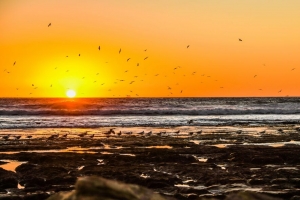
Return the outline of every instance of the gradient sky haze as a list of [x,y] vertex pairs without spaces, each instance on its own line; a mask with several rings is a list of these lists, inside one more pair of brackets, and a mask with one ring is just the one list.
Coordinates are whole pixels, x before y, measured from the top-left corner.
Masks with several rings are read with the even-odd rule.
[[0,97],[65,97],[66,90],[71,89],[77,91],[77,97],[212,97],[265,96],[300,96],[300,0],[283,1],[279,0],[225,0],[159,0],[155,1],[137,0],[83,0],[0,0]]

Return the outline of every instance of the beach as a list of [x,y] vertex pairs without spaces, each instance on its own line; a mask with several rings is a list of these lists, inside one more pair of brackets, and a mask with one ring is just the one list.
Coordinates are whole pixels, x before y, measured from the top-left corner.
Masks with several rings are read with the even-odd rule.
[[[20,129],[0,129],[0,167],[1,171],[0,194],[3,198],[9,196],[16,199],[20,196],[31,198],[45,199],[56,192],[72,190],[78,177],[95,175],[110,179],[136,184],[147,187],[161,194],[178,199],[192,199],[211,198],[222,199],[231,192],[250,191],[266,194],[283,199],[290,199],[300,194],[299,186],[300,180],[300,159],[299,155],[300,147],[299,124],[282,123],[275,125],[266,125],[196,126],[192,125],[180,126],[146,127],[140,126],[84,128],[42,128]],[[10,136],[5,140],[3,136]],[[15,136],[21,136],[18,140]]]

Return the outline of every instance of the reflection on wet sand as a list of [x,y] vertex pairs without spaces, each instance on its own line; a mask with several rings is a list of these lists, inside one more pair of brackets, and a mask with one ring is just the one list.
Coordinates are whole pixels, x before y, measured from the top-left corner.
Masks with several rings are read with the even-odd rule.
[[23,162],[12,160],[0,160],[0,161],[4,162],[8,162],[7,163],[0,165],[0,167],[6,170],[16,172],[15,169],[20,165],[24,163],[25,163],[27,162]]

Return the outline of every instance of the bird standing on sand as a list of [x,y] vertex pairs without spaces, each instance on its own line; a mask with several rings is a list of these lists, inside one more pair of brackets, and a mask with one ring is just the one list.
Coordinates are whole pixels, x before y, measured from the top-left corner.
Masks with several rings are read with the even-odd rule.
[[83,136],[87,135],[87,132],[82,133],[78,134],[79,137],[83,137]]
[[11,135],[5,135],[7,136],[3,136],[1,137],[5,140],[8,140],[10,136]]

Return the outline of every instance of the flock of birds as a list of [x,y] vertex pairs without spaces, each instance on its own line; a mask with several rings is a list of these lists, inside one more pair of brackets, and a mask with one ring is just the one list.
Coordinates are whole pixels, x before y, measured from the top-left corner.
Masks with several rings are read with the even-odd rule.
[[[151,131],[146,132],[144,131],[133,133],[132,131],[124,132],[121,131],[115,132],[114,129],[110,129],[109,131],[101,133],[103,134],[101,135],[107,138],[107,139],[111,137],[112,136],[116,137],[120,137],[123,135],[125,136],[138,135],[142,137],[159,136],[167,136],[174,135],[178,137],[180,133],[180,130],[170,132],[162,131],[155,133]],[[67,133],[61,135],[58,133],[50,135],[45,139],[50,140],[59,139],[64,139],[68,137],[69,134]],[[83,138],[87,139],[89,138],[91,139],[95,137],[95,134],[88,134],[88,131],[85,131],[85,132],[77,134],[77,138]],[[5,140],[7,140],[12,139],[17,140],[21,139],[21,135],[12,135],[8,134],[6,135],[2,135],[2,139]],[[202,133],[202,130],[198,130],[200,131],[192,132],[188,132],[188,135],[193,136],[194,134],[198,135]],[[34,136],[30,135],[28,135],[24,137],[26,138],[24,139],[30,139]]]
[[[182,94],[184,89],[180,88],[178,81],[174,86],[166,86],[166,95],[169,96],[181,94]],[[138,97],[140,96],[138,93],[133,91],[135,89],[131,89],[128,91],[126,91],[127,94],[123,96],[130,97],[134,96]],[[137,76],[136,74],[134,77],[133,75],[133,81],[132,79],[127,82],[131,85],[137,82],[141,75]],[[123,79],[118,79],[118,78],[114,80],[113,84],[125,83],[126,81]],[[33,91],[29,93],[29,95],[33,95],[34,91],[38,89],[39,87],[35,86],[37,85],[33,83],[31,84]],[[160,76],[164,78],[168,77],[169,74],[165,74],[165,75],[157,73],[154,74],[155,77]],[[177,71],[182,68],[180,67],[182,66],[176,66],[178,67],[173,67],[173,74],[176,74],[176,70]],[[210,76],[202,73],[201,78],[213,78]],[[197,71],[190,72],[192,76],[196,75]],[[129,71],[133,71],[135,70],[130,70],[126,69],[125,71],[124,69],[124,73],[129,73]],[[96,79],[92,80],[93,83],[97,83],[99,79],[95,78]],[[120,48],[118,52],[120,55],[122,51],[122,48]],[[101,86],[105,85],[105,81],[99,84]],[[131,57],[127,58],[126,62],[128,62],[132,59],[130,58]],[[9,73],[11,72],[6,69],[5,68],[4,72]],[[52,27],[52,23],[48,23],[48,27]],[[117,94],[112,94],[112,96],[121,96],[121,94],[115,95]],[[143,60],[145,60],[144,61],[148,59],[148,56],[145,56]],[[98,51],[100,51],[102,46],[98,46]],[[141,65],[139,61],[136,65],[137,67]],[[50,85],[51,89],[55,84],[51,83]],[[70,72],[70,68],[65,71],[66,73]],[[15,66],[17,62],[18,61],[14,61],[13,66]],[[108,89],[107,91],[112,93],[112,89]],[[244,41],[240,38],[237,39],[241,42]],[[278,92],[279,93],[283,92],[281,88]],[[220,85],[220,89],[224,89],[224,87]],[[190,45],[187,45],[186,48],[190,48]],[[146,73],[145,72],[144,76],[150,75]],[[81,78],[87,80],[85,76]],[[144,81],[144,79],[143,78],[138,81]],[[96,76],[100,75],[97,71]],[[147,48],[143,51],[147,52]],[[82,54],[78,54],[79,58]],[[254,74],[254,78],[258,77]],[[79,94],[84,95],[84,92]],[[55,67],[55,70],[59,68]],[[295,68],[291,69],[295,71]],[[183,74],[184,77],[187,74]],[[20,88],[16,88],[17,91]],[[67,58],[70,56],[66,56]],[[214,80],[217,81],[219,80]],[[261,90],[263,89],[258,89]]]

